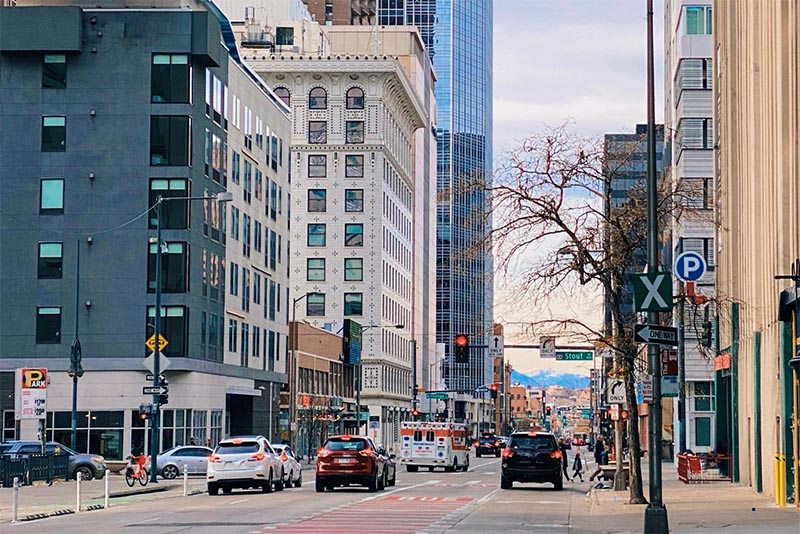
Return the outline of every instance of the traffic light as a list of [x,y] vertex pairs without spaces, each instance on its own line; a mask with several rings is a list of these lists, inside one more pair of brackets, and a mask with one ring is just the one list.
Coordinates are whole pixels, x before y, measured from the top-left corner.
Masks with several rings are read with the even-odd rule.
[[159,395],[158,396],[158,406],[160,406],[168,404],[168,393],[163,393]]
[[141,404],[139,408],[139,417],[143,420],[151,419],[154,413],[154,406],[151,404]]
[[620,411],[620,419],[623,420],[627,420],[629,416],[628,410],[623,409],[623,410]]
[[703,329],[701,339],[701,343],[704,347],[709,348],[712,346],[712,323],[709,321],[704,321],[702,325]]
[[412,415],[415,419],[415,421],[417,417],[418,419],[419,414],[419,410],[415,408],[415,409],[412,410]]
[[469,340],[467,335],[463,334],[460,334],[455,337],[454,341],[455,349],[455,359],[456,363],[469,363]]
[[548,417],[552,416],[551,415],[551,407],[549,406],[546,407],[545,415]]
[[493,383],[494,384],[491,384],[489,388],[491,396],[491,399],[497,399],[498,397],[498,385]]

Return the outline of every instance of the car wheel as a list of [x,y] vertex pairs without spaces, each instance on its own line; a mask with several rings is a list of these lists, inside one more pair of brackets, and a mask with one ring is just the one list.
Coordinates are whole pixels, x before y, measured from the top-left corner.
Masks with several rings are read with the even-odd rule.
[[476,451],[476,458],[481,458],[481,453]]
[[266,483],[262,488],[262,491],[266,493],[270,493],[273,491],[274,483],[273,476],[273,472],[271,468],[269,472],[269,477]]
[[284,479],[285,481],[285,475],[283,471],[282,471],[280,476],[278,480],[275,481],[275,490],[278,491],[283,491],[283,490],[285,486]]
[[230,495],[232,492],[232,488],[230,487],[223,487],[222,490],[223,494],[228,495]]
[[325,487],[324,483],[318,480],[316,480],[315,485],[316,492],[321,493],[325,491]]
[[393,472],[392,478],[388,481],[388,485],[393,488],[396,484],[396,468]]
[[385,490],[385,489],[387,485],[387,475],[385,471],[384,471],[382,475],[379,477],[378,484],[378,490],[381,491]]
[[177,466],[173,465],[166,465],[162,470],[161,474],[164,479],[174,479],[180,474]]
[[210,496],[214,496],[218,495],[219,491],[219,487],[215,485],[211,484],[208,484],[207,489]]
[[512,480],[504,476],[501,476],[500,487],[502,489],[512,489],[513,484]]
[[81,473],[81,481],[87,481],[94,479],[94,472],[90,467],[86,466],[78,466],[73,473],[73,478],[77,480],[78,473]]
[[495,458],[496,456],[497,458],[501,457],[501,451],[498,450],[495,454]]
[[467,457],[466,462],[461,468],[463,472],[467,472],[469,469],[469,460]]
[[458,470],[458,463],[456,458],[454,458],[453,463],[453,465],[449,466],[445,466],[445,472],[454,472]]
[[417,472],[419,468],[419,466],[413,465],[406,465],[406,468],[407,472]]
[[378,474],[376,473],[374,477],[372,477],[370,481],[368,483],[368,491],[371,492],[376,492],[378,489]]
[[560,476],[553,482],[554,485],[554,490],[559,491],[563,490],[563,478],[564,477]]
[[294,484],[294,485],[296,488],[300,488],[302,485],[302,471],[301,471],[297,479]]

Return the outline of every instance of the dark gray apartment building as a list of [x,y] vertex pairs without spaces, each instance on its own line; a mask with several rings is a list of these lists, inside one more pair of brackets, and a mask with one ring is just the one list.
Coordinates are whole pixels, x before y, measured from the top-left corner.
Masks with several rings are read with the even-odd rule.
[[[147,371],[143,364],[155,317],[156,214],[151,208],[159,197],[200,197],[198,201],[168,200],[162,204],[162,289],[161,330],[168,343],[162,352],[168,359],[169,398],[161,413],[161,449],[195,440],[214,443],[224,435],[257,433],[279,438],[279,389],[285,383],[288,322],[289,203],[288,110],[240,61],[228,22],[211,3],[157,0],[142,7],[126,2],[103,2],[103,8],[77,2],[22,2],[0,9],[0,405],[3,438],[36,438],[39,420],[20,418],[20,368],[48,368],[46,424],[48,438],[70,444],[72,381],[67,373],[77,320],[85,373],[79,382],[77,449],[121,460],[132,450],[145,449],[149,431],[138,413],[139,404],[152,402],[142,391]],[[219,204],[216,193],[230,191],[234,200]]]

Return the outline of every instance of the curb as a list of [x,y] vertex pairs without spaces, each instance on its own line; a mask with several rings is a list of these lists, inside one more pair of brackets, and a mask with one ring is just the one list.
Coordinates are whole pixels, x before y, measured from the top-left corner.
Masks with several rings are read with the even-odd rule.
[[[53,512],[32,514],[24,516],[17,521],[20,522],[28,522],[43,519],[67,515],[71,515],[76,513],[74,509],[63,509]],[[104,505],[92,505],[82,508],[82,512],[99,510],[104,509]]]
[[176,486],[163,486],[159,487],[145,488],[139,490],[127,491],[113,493],[109,493],[109,498],[115,498],[138,495],[142,495],[146,494],[164,492],[174,488]]

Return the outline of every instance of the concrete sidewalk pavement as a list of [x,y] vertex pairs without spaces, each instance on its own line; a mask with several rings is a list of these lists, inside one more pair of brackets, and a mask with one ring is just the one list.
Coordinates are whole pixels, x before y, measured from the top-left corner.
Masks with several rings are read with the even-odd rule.
[[[663,501],[667,510],[670,530],[673,534],[695,532],[699,529],[709,533],[723,532],[727,534],[761,532],[772,534],[793,533],[800,532],[800,513],[792,506],[780,508],[764,496],[754,493],[752,488],[728,482],[717,482],[701,484],[685,484],[679,480],[672,464],[664,463],[663,468]],[[646,505],[629,505],[629,491],[615,491],[611,489],[595,489],[595,481],[590,492],[591,515],[603,528],[596,531],[612,533],[642,532]],[[645,469],[643,485],[645,496],[648,497],[648,479]]]
[[[30,486],[19,487],[19,497],[18,518],[23,518],[28,515],[49,514],[64,510],[75,510],[77,501],[77,481],[55,481],[50,487],[45,483],[36,483]],[[137,484],[131,488],[127,484],[123,475],[111,474],[109,478],[110,507],[123,502],[135,500],[161,499],[167,497],[180,497],[183,493],[183,478],[171,480],[159,479],[158,484],[149,483],[144,487]],[[92,480],[81,482],[81,505],[82,509],[92,506],[104,505],[105,480]],[[12,518],[12,510],[13,488],[0,488],[0,524],[10,522]],[[206,490],[205,476],[193,476],[188,479],[188,493],[194,493]]]

